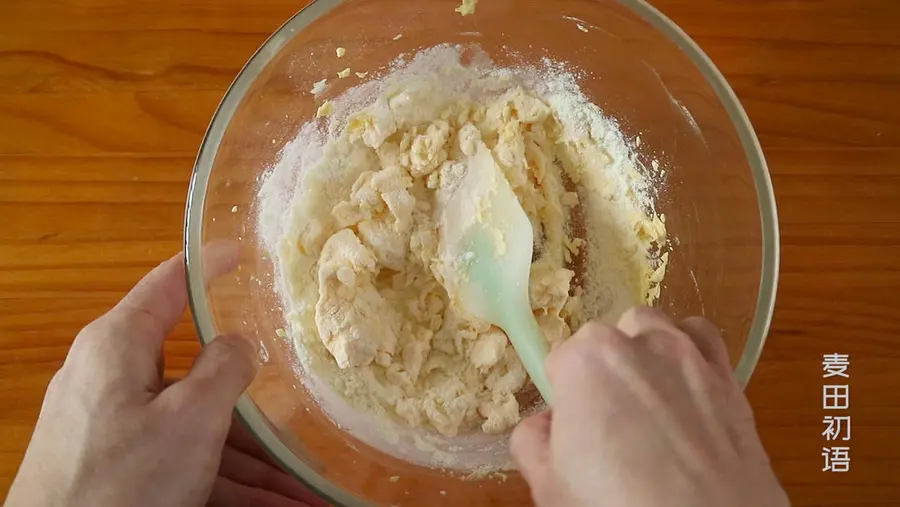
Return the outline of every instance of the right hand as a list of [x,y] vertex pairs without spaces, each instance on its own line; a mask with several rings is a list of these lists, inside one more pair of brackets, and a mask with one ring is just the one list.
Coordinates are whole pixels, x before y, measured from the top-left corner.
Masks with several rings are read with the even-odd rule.
[[755,428],[751,408],[734,376],[719,331],[705,319],[691,318],[676,324],[659,311],[639,307],[624,314],[616,329],[591,322],[551,353],[546,362],[547,375],[555,394],[553,409],[526,419],[512,432],[511,452],[530,488],[537,506],[572,507],[615,506],[642,507],[681,506],[698,507],[785,507],[791,504],[775,476]]

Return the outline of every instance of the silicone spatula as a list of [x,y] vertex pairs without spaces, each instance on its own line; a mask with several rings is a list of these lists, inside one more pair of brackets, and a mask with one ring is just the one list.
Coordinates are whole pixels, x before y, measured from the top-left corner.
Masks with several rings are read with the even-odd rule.
[[480,141],[474,154],[468,157],[468,167],[465,175],[444,206],[441,230],[441,254],[448,269],[445,284],[457,307],[474,318],[486,321],[500,328],[506,333],[533,382],[546,402],[551,404],[552,394],[544,369],[544,361],[550,349],[531,310],[528,291],[533,249],[533,228],[529,219],[487,147]]

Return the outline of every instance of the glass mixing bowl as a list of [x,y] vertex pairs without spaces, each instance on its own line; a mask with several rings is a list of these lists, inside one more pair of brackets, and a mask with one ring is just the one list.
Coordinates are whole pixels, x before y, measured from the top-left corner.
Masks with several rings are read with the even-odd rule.
[[[646,3],[636,0],[484,0],[472,17],[455,14],[456,0],[317,0],[293,17],[260,48],[235,80],[214,117],[198,156],[189,193],[185,235],[190,296],[200,340],[205,344],[223,333],[240,333],[260,341],[260,373],[236,406],[239,416],[273,456],[291,473],[335,504],[347,506],[392,505],[524,505],[530,501],[526,485],[518,474],[473,480],[395,459],[353,438],[334,425],[319,409],[293,372],[296,354],[278,330],[285,327],[280,299],[273,289],[273,269],[256,235],[256,197],[264,172],[277,160],[279,151],[316,112],[317,106],[308,91],[316,81],[329,76],[334,97],[359,79],[332,79],[346,66],[358,72],[383,68],[399,55],[443,43],[479,44],[499,65],[510,64],[509,53],[534,64],[546,55],[586,71],[579,83],[587,96],[618,122],[627,138],[641,137],[639,156],[646,165],[657,158],[668,173],[657,205],[665,214],[673,248],[659,306],[677,317],[704,314],[722,328],[739,379],[746,384],[760,355],[773,310],[778,266],[778,237],[775,205],[767,168],[756,136],[736,97],[712,63],[680,29]],[[206,285],[214,268],[205,254],[223,241],[238,241],[241,261],[237,270]],[[336,46],[347,49],[345,58],[335,59]]]

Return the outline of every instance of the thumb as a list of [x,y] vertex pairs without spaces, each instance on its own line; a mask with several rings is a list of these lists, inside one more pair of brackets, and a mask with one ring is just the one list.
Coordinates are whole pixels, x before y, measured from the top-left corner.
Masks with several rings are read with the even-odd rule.
[[167,389],[163,394],[174,397],[180,402],[211,417],[217,414],[229,414],[227,419],[230,423],[230,414],[240,396],[252,381],[255,376],[258,363],[256,347],[249,339],[237,335],[224,335],[218,337],[203,348],[186,377]]
[[524,419],[514,430],[510,439],[510,451],[513,459],[531,489],[533,499],[537,505],[551,505],[541,501],[549,498],[552,479],[550,468],[550,443],[551,411],[546,411]]

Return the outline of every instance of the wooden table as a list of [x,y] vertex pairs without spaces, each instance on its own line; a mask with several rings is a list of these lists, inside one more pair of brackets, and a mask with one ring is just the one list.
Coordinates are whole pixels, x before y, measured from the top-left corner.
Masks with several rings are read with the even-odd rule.
[[[759,135],[771,168],[779,206],[783,244],[781,284],[773,331],[748,391],[775,468],[797,506],[900,506],[900,161],[900,3],[895,0],[657,0],[656,5],[697,40],[733,84]],[[180,248],[184,202],[195,153],[210,117],[233,76],[267,36],[302,5],[303,0],[1,0],[0,5],[0,365],[0,491],[6,492],[26,447],[47,384],[78,330],[113,304],[148,269]],[[822,354],[851,353],[852,468],[848,474],[822,473]],[[198,348],[190,320],[186,316],[166,347],[171,370],[186,370]]]

